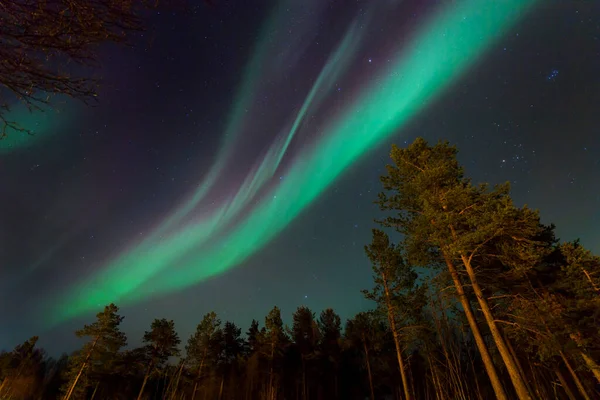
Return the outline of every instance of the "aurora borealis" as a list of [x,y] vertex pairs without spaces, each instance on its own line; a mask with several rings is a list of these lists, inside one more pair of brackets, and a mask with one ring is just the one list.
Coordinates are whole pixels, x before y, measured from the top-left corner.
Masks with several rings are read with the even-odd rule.
[[[199,16],[153,16],[158,43],[133,51],[110,48],[103,105],[97,109],[63,113],[41,129],[31,145],[4,147],[8,168],[23,170],[8,179],[9,200],[33,191],[48,204],[28,200],[15,213],[27,222],[5,231],[2,301],[35,291],[14,308],[0,314],[15,319],[21,312],[30,316],[21,329],[58,329],[110,302],[140,311],[137,318],[153,318],[157,311],[167,313],[177,304],[187,316],[221,308],[239,316],[281,302],[285,308],[313,300],[317,306],[346,303],[345,296],[357,297],[369,270],[361,250],[377,211],[371,204],[378,189],[377,177],[389,146],[420,135],[457,141],[464,161],[478,180],[513,181],[518,200],[539,208],[556,222],[563,202],[544,203],[548,193],[560,186],[565,171],[573,200],[588,193],[600,138],[578,139],[570,159],[561,170],[548,166],[559,156],[564,129],[581,130],[575,137],[582,138],[598,118],[574,118],[571,111],[556,122],[555,107],[572,109],[583,100],[565,106],[552,91],[575,97],[583,76],[595,66],[587,57],[576,60],[581,75],[549,50],[564,33],[545,30],[540,18],[564,18],[561,29],[587,35],[559,10],[540,5],[534,0],[430,2],[371,2],[342,10],[325,2],[289,0],[255,8],[260,18],[241,23],[250,8],[227,6],[211,13],[198,6]],[[591,241],[599,237],[580,223],[562,231]],[[195,28],[194,17],[207,21],[205,28]],[[337,191],[361,193],[355,201]],[[186,41],[197,44],[197,55],[185,46]],[[540,59],[525,66],[535,49]],[[595,13],[592,6],[569,13]],[[346,310],[353,313],[360,304],[353,300]],[[41,172],[45,178],[17,179]],[[249,36],[242,48],[232,44]],[[598,188],[590,195],[598,206]],[[586,207],[590,214],[597,220],[598,212]],[[16,223],[15,214],[2,216]]]

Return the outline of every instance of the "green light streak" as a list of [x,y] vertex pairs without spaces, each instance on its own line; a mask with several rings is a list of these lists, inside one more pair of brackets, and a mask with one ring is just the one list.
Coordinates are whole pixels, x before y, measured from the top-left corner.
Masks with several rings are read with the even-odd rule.
[[[154,248],[128,252],[122,259],[128,262],[114,264],[103,274],[82,287],[79,293],[73,293],[58,307],[56,318],[60,321],[94,309],[111,301],[130,303],[152,296],[182,289],[224,272],[238,265],[267,244],[304,210],[349,166],[361,156],[388,138],[424,108],[467,70],[499,36],[522,17],[535,0],[506,0],[495,2],[476,0],[465,0],[450,5],[435,16],[417,33],[411,47],[397,57],[391,68],[372,84],[343,115],[327,125],[324,136],[310,149],[300,156],[286,174],[286,179],[268,195],[231,231],[209,246],[197,247],[217,228],[222,227],[223,216],[237,214],[249,197],[255,195],[257,188],[274,173],[288,145],[289,134],[284,144],[269,152],[268,163],[263,163],[242,187],[232,202],[217,211],[215,217],[190,226],[161,242],[155,243]],[[292,137],[298,128],[295,123],[291,131]],[[301,120],[302,108],[298,116]]]
[[284,10],[284,6],[282,2],[279,7],[273,10],[260,34],[252,57],[243,75],[241,86],[238,91],[237,100],[227,120],[229,121],[225,129],[222,142],[216,156],[216,161],[192,195],[169,216],[161,224],[145,242],[147,243],[159,237],[166,231],[185,217],[204,199],[217,181],[232,153],[233,144],[241,131],[241,127],[245,120],[246,114],[245,110],[252,104],[254,89],[259,79],[262,66],[268,53],[268,46],[271,42],[273,33],[276,28],[279,16]]
[[102,290],[97,292],[86,289],[88,298],[92,304],[102,302],[107,298],[119,299],[133,291],[161,270],[168,267],[184,254],[202,245],[236,216],[253,200],[259,191],[274,175],[309,109],[318,105],[332,88],[334,83],[350,64],[360,42],[357,26],[353,24],[338,47],[331,55],[308,94],[293,123],[291,128],[284,137],[272,145],[263,160],[253,173],[249,174],[230,201],[200,223],[189,225],[163,241],[159,239],[166,226],[161,224],[158,232],[153,233],[151,237],[135,248],[111,263],[108,269],[92,279],[96,284],[102,281]]

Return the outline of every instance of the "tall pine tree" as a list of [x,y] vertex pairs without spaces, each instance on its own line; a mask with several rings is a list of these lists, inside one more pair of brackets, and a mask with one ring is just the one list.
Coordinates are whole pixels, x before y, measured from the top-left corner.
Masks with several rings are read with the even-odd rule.
[[[65,393],[64,399],[69,400],[73,395],[77,398],[85,397],[85,393],[89,384],[87,381],[88,374],[105,370],[107,366],[111,366],[116,361],[119,350],[127,344],[126,335],[120,331],[119,327],[123,319],[118,313],[119,309],[116,305],[110,304],[104,308],[103,312],[98,313],[96,322],[89,325],[85,325],[83,329],[76,331],[76,335],[81,338],[86,336],[89,340],[69,361],[69,377],[67,386],[63,389]],[[78,386],[82,376],[85,383]]]

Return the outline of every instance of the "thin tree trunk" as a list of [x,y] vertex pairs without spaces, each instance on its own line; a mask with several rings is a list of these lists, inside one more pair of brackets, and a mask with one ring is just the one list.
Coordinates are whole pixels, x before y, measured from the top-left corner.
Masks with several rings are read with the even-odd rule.
[[393,306],[391,302],[391,298],[387,282],[387,277],[384,272],[381,275],[382,277],[385,294],[388,318],[394,341],[395,345],[397,359],[399,366],[405,399],[406,400],[410,400],[411,398],[410,390],[403,359],[401,346],[398,331],[396,327],[395,319],[394,310]]
[[435,392],[436,398],[438,400],[443,400],[443,392],[441,388],[441,384],[437,373],[437,369],[432,362],[430,356],[427,357],[427,358],[430,368],[432,375],[432,380]]
[[151,362],[147,371],[145,375],[138,395],[137,400],[141,400],[143,395],[143,393],[153,366],[153,363]]
[[600,384],[600,366],[588,355],[584,352],[585,351],[580,350],[580,355],[583,359],[586,365],[590,370],[598,381]]
[[192,399],[190,400],[195,400],[195,397],[199,381],[200,380],[204,362],[207,353],[207,349],[205,349],[204,352],[199,368],[197,377],[194,386],[192,394]]
[[[480,390],[479,382],[477,378],[477,374],[476,373],[473,359],[469,351],[469,354],[470,362],[474,378],[475,383],[475,387],[477,394],[477,398],[481,400],[483,399],[483,397],[481,393],[481,388]],[[469,397],[463,397],[466,399]]]
[[596,292],[600,293],[600,287],[598,287],[592,279],[591,275],[589,273],[586,269],[582,268],[583,273],[584,273],[592,287]]
[[223,376],[221,379],[220,387],[219,391],[218,400],[221,400],[222,398],[225,377]]
[[69,400],[73,392],[75,387],[83,372],[88,363],[92,353],[99,339],[99,336],[97,336],[85,359],[74,381],[66,395],[64,399],[65,400]]
[[506,393],[503,387],[494,365],[490,354],[477,323],[470,303],[465,293],[456,268],[445,252],[442,253],[450,273],[456,289],[459,300],[464,311],[478,349],[482,358],[483,363],[495,393],[497,400],[508,400]]
[[[439,342],[446,361],[446,367],[450,373],[450,382],[454,388],[455,392],[455,396],[460,394],[460,398],[464,398],[463,393],[462,381],[457,368],[457,359],[454,351],[453,353],[454,359],[450,358],[447,345],[447,338],[446,331],[442,329],[442,325],[440,320],[437,317],[433,300],[430,301],[430,306],[433,312],[431,313],[435,325],[436,331],[439,337]],[[438,293],[438,300],[440,303],[439,307],[443,317],[444,326],[447,327],[448,323],[445,317],[444,310],[441,300]]]
[[178,386],[182,372],[182,371],[185,364],[182,360],[181,365],[177,374],[177,378],[176,379],[175,384],[171,398],[173,400],[177,399],[176,398],[176,394],[178,389]]
[[556,367],[555,372],[560,382],[563,389],[569,398],[571,400],[576,400],[576,398],[573,393],[569,387],[567,382],[562,373],[559,369],[560,368]]
[[365,355],[366,364],[368,375],[369,384],[370,390],[371,400],[375,400],[374,389],[372,375],[369,357],[369,353],[365,338],[363,333],[363,338],[362,338]]
[[141,388],[140,389],[137,399],[137,400],[141,400],[143,393],[144,390],[147,383],[148,378],[149,374],[146,374],[144,377]]
[[490,307],[477,280],[476,274],[469,258],[462,254],[460,254],[461,259],[471,282],[473,290],[482,312],[492,335],[494,341],[503,360],[508,372],[518,397],[521,400],[532,400],[531,396],[524,381],[521,377],[515,362],[511,355],[507,345],[503,338],[501,333],[495,321]]
[[560,351],[559,353],[566,367],[574,381],[577,388],[579,392],[585,400],[590,400],[590,397],[581,381],[572,367],[564,352]]
[[270,400],[274,400],[274,389],[273,385],[274,373],[274,353],[275,345],[274,340],[271,344],[271,348],[270,369],[269,382],[268,393],[268,397]]
[[518,358],[516,353],[510,341],[506,335],[503,335],[504,338],[510,353],[517,367],[518,371],[530,394],[534,393],[528,381],[519,359]]
[[192,400],[195,400],[195,397],[198,385],[198,381],[197,380],[194,384],[192,395]]
[[97,383],[93,392],[90,400],[93,400],[94,399],[98,389],[100,382],[97,382]]

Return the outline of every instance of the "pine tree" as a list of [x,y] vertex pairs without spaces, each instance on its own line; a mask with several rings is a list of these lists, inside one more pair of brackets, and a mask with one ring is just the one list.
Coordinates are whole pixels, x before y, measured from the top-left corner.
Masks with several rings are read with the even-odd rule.
[[164,365],[170,357],[179,356],[180,354],[178,347],[181,342],[175,329],[173,320],[168,320],[164,319],[156,319],[152,322],[150,331],[146,331],[144,335],[143,342],[147,344],[144,348],[146,356],[149,361],[147,371],[138,395],[137,399],[141,400],[148,379],[154,370],[158,369]]
[[196,332],[189,338],[186,348],[186,362],[191,371],[194,373],[194,388],[192,392],[192,400],[196,397],[196,393],[200,382],[203,378],[204,371],[216,368],[219,358],[223,333],[221,326],[221,321],[213,311],[206,314],[196,328]]
[[[70,366],[69,374],[71,378],[65,390],[65,400],[69,400],[74,394],[80,379],[86,380],[90,374],[97,372],[105,372],[107,366],[111,367],[117,358],[119,350],[127,344],[127,339],[125,334],[120,331],[119,327],[124,318],[118,314],[119,309],[116,305],[111,304],[105,307],[104,311],[97,314],[97,321],[89,325],[85,325],[83,329],[76,331],[78,337],[86,337],[90,338],[80,351],[76,352],[69,360]],[[77,397],[83,396],[87,388],[88,384],[80,385],[77,391]]]
[[543,256],[536,243],[526,240],[540,232],[541,227],[537,213],[525,207],[520,209],[514,206],[508,192],[508,185],[500,185],[491,190],[485,185],[474,186],[465,176],[456,159],[457,149],[443,142],[430,147],[425,140],[419,138],[405,150],[393,146],[390,156],[395,164],[387,167],[388,175],[381,177],[386,193],[381,193],[379,202],[382,209],[395,211],[399,214],[386,219],[386,225],[395,227],[404,234],[409,256],[422,263],[429,256],[440,255],[445,262],[454,282],[457,293],[469,322],[497,396],[502,399],[506,397],[478,327],[469,302],[465,295],[459,267],[463,268],[485,320],[519,398],[523,400],[532,398],[498,325],[478,275],[478,267],[487,263],[489,247],[500,250],[505,254],[496,254],[504,262],[511,262],[513,269],[527,268]]
[[400,248],[391,243],[388,236],[381,230],[373,229],[373,242],[364,248],[372,264],[375,287],[372,291],[363,292],[368,299],[376,302],[384,311],[387,318],[394,341],[404,396],[407,400],[412,398],[403,352],[406,344],[401,331],[417,319],[411,314],[418,313],[424,306],[424,294],[422,290],[418,290],[415,286],[417,275],[410,266],[404,262]]

